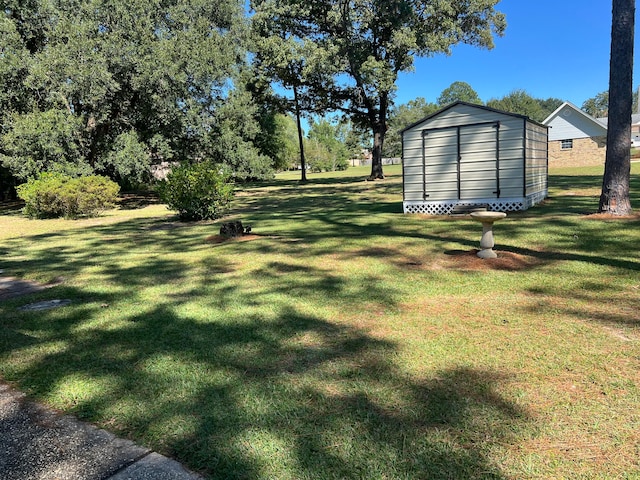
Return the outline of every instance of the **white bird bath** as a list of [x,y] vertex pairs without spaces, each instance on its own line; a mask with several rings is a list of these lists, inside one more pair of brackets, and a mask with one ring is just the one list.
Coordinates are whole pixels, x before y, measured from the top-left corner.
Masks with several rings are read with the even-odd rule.
[[482,236],[480,242],[481,249],[477,254],[477,256],[483,259],[493,258],[497,258],[497,254],[493,250],[494,243],[493,230],[493,223],[506,217],[506,213],[502,212],[482,211],[477,212],[473,212],[469,215],[476,221],[482,223],[483,229]]

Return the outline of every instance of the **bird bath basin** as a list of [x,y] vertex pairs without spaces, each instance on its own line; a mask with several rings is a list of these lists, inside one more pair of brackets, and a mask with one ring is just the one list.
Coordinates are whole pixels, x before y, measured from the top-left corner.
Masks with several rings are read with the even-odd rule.
[[506,217],[506,213],[502,212],[482,211],[477,212],[472,212],[470,215],[473,220],[482,223],[483,229],[482,236],[480,242],[481,249],[477,254],[477,256],[483,259],[493,258],[497,258],[497,254],[493,250],[494,243],[493,230],[493,223]]

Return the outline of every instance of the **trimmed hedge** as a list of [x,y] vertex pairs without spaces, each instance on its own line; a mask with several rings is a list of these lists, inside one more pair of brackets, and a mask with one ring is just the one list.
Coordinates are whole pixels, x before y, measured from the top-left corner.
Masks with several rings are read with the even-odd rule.
[[84,216],[97,216],[100,212],[114,207],[120,187],[114,182],[105,177],[96,175],[75,178],[59,173],[43,173],[36,179],[31,179],[26,183],[17,187],[18,197],[25,201],[24,214],[33,218],[54,218],[58,217],[73,218]]
[[161,198],[171,210],[177,211],[181,220],[185,221],[194,220],[210,220],[222,217],[226,211],[234,195],[234,187],[231,181],[231,175],[222,167],[209,162],[203,162],[195,164],[183,164],[173,168],[165,180],[160,184],[159,193]]

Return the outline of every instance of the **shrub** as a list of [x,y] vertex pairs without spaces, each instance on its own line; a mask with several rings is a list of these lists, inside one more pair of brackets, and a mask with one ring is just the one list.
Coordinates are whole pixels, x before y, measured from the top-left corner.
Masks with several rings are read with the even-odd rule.
[[161,182],[159,192],[161,198],[171,210],[177,211],[181,220],[203,220],[220,218],[225,212],[233,197],[234,189],[229,172],[220,166],[207,162],[192,164],[184,164],[172,169],[165,181]]
[[93,175],[94,176],[81,177],[71,180],[75,188],[76,195],[77,215],[94,216],[109,208],[114,208],[120,188],[118,184],[103,176]]
[[37,218],[53,218],[57,217],[74,218],[81,216],[95,216],[105,209],[112,208],[115,204],[119,190],[119,186],[104,176],[90,176],[73,178],[60,173],[43,173],[36,179],[31,179],[26,183],[17,187],[18,197],[25,201],[23,213],[30,217]]
[[320,158],[321,159],[316,158],[312,160],[310,167],[311,171],[315,173],[319,173],[324,171],[328,172],[333,171],[341,171],[346,170],[349,166],[348,160],[344,159],[328,158],[324,159]]

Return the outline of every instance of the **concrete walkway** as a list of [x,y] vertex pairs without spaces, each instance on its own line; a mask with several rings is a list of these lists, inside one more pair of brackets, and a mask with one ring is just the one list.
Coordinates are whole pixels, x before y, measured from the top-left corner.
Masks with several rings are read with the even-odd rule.
[[[25,395],[0,382],[0,479],[5,480],[202,480],[202,477],[189,471],[177,462],[127,440],[121,439],[106,431],[66,415],[62,415],[26,399]],[[5,299],[39,291],[46,287],[12,278],[0,277],[0,302]]]

